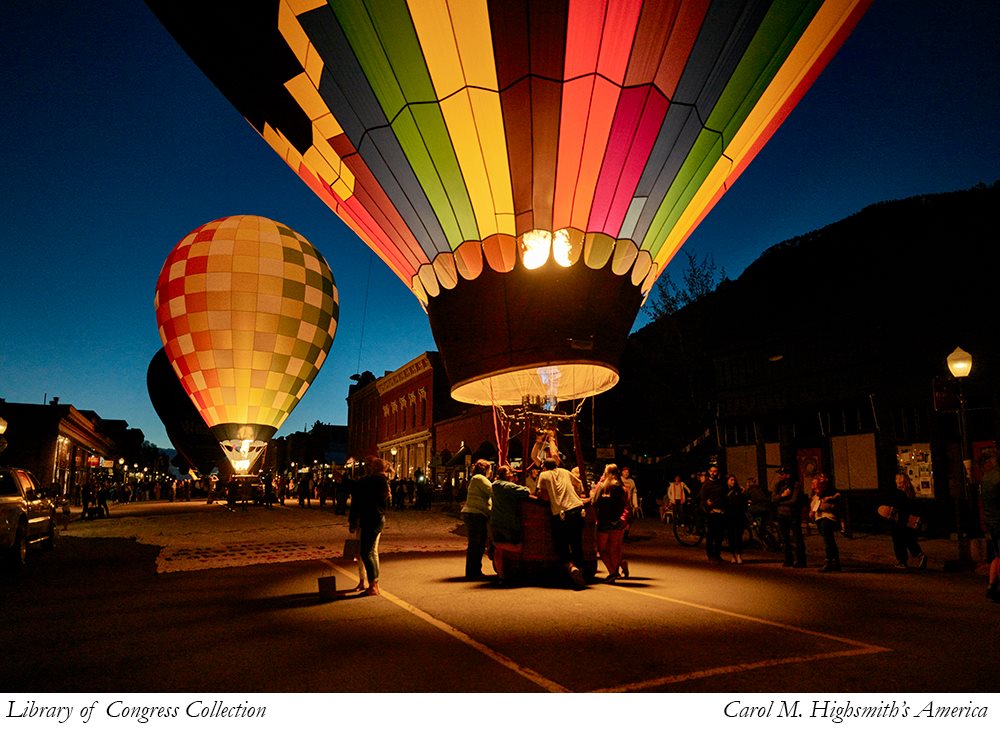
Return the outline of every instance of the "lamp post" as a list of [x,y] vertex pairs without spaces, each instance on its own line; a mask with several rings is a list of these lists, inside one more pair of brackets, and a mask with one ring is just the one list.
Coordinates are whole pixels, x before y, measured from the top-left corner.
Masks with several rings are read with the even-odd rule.
[[956,533],[959,549],[959,564],[963,566],[971,565],[971,554],[968,540],[964,530],[963,519],[968,510],[969,487],[971,471],[971,463],[968,456],[968,448],[966,414],[966,402],[963,389],[963,381],[972,371],[972,355],[957,346],[947,358],[948,370],[957,381],[959,406],[958,414],[962,471],[961,493],[956,503]]
[[390,451],[392,457],[393,473],[394,478],[397,474],[396,459],[398,451],[397,447],[393,446]]

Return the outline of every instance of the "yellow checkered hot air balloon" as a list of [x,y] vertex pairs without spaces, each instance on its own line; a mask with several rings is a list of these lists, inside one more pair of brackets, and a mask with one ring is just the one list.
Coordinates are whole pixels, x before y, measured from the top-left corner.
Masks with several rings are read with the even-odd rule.
[[328,355],[336,331],[339,311],[337,289],[328,263],[312,244],[292,229],[265,217],[246,215],[221,218],[193,230],[174,247],[159,274],[154,301],[160,336],[169,360],[189,397],[221,444],[237,473],[247,473],[311,384]]

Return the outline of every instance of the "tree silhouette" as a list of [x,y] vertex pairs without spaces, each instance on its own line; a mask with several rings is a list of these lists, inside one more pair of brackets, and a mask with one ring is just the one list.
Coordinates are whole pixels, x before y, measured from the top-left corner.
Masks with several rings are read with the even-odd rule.
[[663,274],[657,282],[653,293],[644,308],[653,320],[670,315],[714,292],[721,282],[728,280],[725,269],[717,267],[711,255],[706,255],[699,261],[694,251],[685,251],[687,263],[682,274],[682,287],[678,287],[669,273]]

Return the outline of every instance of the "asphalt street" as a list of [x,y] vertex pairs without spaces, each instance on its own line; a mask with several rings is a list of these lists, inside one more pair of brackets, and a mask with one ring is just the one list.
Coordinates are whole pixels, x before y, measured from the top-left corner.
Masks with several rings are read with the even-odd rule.
[[[822,544],[817,534],[809,535],[810,568],[783,568],[779,555],[750,549],[743,565],[710,565],[702,548],[682,548],[658,520],[639,520],[627,548],[632,576],[613,585],[596,583],[581,592],[568,589],[559,579],[526,581],[512,585],[462,580],[465,540],[460,519],[441,510],[392,512],[382,540],[382,597],[359,597],[346,592],[356,584],[356,564],[341,557],[348,534],[346,519],[329,509],[286,507],[231,512],[219,505],[177,502],[113,506],[110,520],[71,521],[54,551],[32,551],[26,572],[0,581],[4,629],[0,684],[5,692],[451,692],[951,693],[996,691],[999,606],[986,601],[984,572],[948,572],[945,564],[955,557],[956,543],[946,540],[922,541],[931,561],[927,571],[895,570],[888,536],[875,534],[840,539],[844,572],[821,574]],[[345,596],[322,602],[317,579],[333,575]]]

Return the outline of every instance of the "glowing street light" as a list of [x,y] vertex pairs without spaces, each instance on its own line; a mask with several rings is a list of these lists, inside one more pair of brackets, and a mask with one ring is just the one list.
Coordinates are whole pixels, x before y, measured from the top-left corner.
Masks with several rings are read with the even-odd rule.
[[963,380],[970,375],[973,363],[972,355],[959,347],[947,356],[947,364],[950,372],[957,381],[959,405],[958,414],[961,450],[962,474],[961,493],[956,514],[956,534],[959,546],[959,564],[966,566],[971,565],[971,554],[962,522],[964,516],[967,512],[969,495],[968,491],[971,473],[971,462],[968,455],[967,424],[966,419],[966,402],[963,389]]

